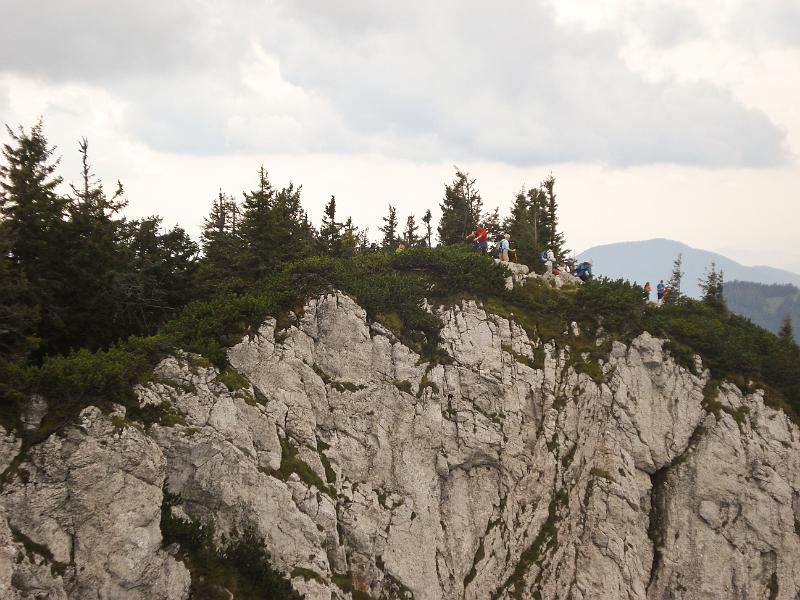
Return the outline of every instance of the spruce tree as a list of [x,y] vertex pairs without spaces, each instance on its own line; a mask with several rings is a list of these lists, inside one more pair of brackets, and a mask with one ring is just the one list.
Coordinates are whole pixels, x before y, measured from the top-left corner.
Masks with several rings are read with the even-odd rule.
[[342,247],[341,255],[344,257],[349,257],[355,254],[361,242],[360,234],[357,227],[355,227],[352,221],[352,217],[348,217],[343,226],[342,230],[341,249]]
[[419,245],[420,239],[417,234],[418,226],[415,221],[414,215],[410,214],[407,219],[405,228],[403,234],[403,240],[406,246],[410,248]]
[[673,267],[671,276],[667,286],[670,288],[670,293],[666,302],[671,303],[677,301],[682,296],[681,287],[681,283],[684,273],[682,270],[682,254],[679,252],[673,263]]
[[790,313],[785,313],[783,318],[781,327],[778,334],[779,338],[784,341],[788,343],[794,343],[794,336],[792,319]]
[[291,182],[287,186],[278,191],[275,197],[274,214],[274,227],[272,239],[274,244],[275,269],[289,262],[307,257],[313,254],[316,235],[315,230],[302,206],[302,186],[295,187]]
[[482,200],[474,178],[470,179],[469,174],[464,173],[457,169],[455,178],[451,185],[445,185],[445,196],[440,205],[442,213],[438,229],[439,242],[444,245],[462,243],[467,235],[474,231],[482,218]]
[[140,335],[152,334],[160,323],[177,312],[177,310],[196,296],[195,288],[198,247],[183,229],[177,226],[162,233],[162,219],[157,216],[126,222],[124,238],[132,267],[127,274],[125,281],[126,291],[124,310],[128,331]]
[[61,159],[53,159],[55,147],[50,147],[43,133],[43,124],[41,120],[27,133],[21,126],[16,134],[10,127],[5,126],[13,144],[3,144],[3,155],[7,164],[0,165],[0,216],[8,222],[7,229],[12,245],[11,252],[15,261],[24,271],[31,282],[49,278],[54,274],[41,271],[42,267],[47,265],[53,254],[62,254],[59,245],[63,240],[61,226],[66,215],[67,201],[57,193],[57,188],[62,182],[62,178],[55,173]]
[[[31,301],[29,288],[24,273],[19,269],[10,256],[12,242],[5,222],[0,222],[0,361],[17,362],[23,363],[31,350],[35,348],[38,342],[35,336],[39,319],[38,309]],[[0,385],[0,393],[4,386]]]
[[541,252],[545,249],[546,235],[544,215],[546,211],[547,196],[538,187],[526,191],[523,187],[516,195],[510,215],[506,220],[504,225],[505,231],[511,235],[511,243],[516,247],[518,260],[536,270],[541,270],[543,266],[539,258]]
[[91,170],[88,153],[88,141],[84,138],[78,143],[82,166],[80,184],[71,186],[68,208],[69,219],[65,224],[66,239],[64,243],[66,262],[64,277],[57,302],[63,309],[64,326],[62,335],[48,341],[48,351],[64,351],[74,347],[85,347],[95,351],[129,334],[119,307],[124,304],[125,290],[122,282],[131,266],[121,238],[124,220],[120,213],[128,202],[124,199],[122,183],[118,182],[115,192],[109,197]]
[[542,217],[543,231],[543,249],[551,249],[559,262],[565,256],[565,242],[564,235],[558,230],[558,209],[555,191],[554,192],[555,180],[552,174],[541,183],[541,190],[545,197],[544,209]]
[[202,258],[199,263],[197,275],[199,288],[206,295],[229,291],[242,292],[246,284],[241,276],[242,265],[244,258],[244,243],[239,233],[240,208],[234,199],[220,191],[213,201],[210,213],[204,220],[201,236]]
[[342,224],[336,222],[336,205],[335,196],[332,195],[325,207],[322,222],[319,233],[319,241],[320,251],[324,254],[329,256],[338,257],[342,255]]
[[428,248],[432,247],[432,215],[430,209],[427,209],[425,214],[422,218],[422,220],[425,225],[425,234],[424,239],[425,243]]
[[484,216],[483,223],[487,230],[488,237],[490,241],[496,241],[504,233],[498,206],[494,210]]
[[0,220],[4,221],[14,271],[22,275],[27,282],[31,305],[38,308],[40,318],[37,336],[45,341],[64,336],[65,321],[63,308],[56,303],[63,296],[66,268],[65,240],[66,236],[65,223],[67,200],[56,191],[63,179],[55,173],[60,160],[54,158],[55,147],[48,146],[41,119],[29,132],[20,127],[16,133],[6,126],[11,142],[3,145],[2,152],[6,163],[0,165]]
[[516,195],[512,206],[510,215],[504,223],[505,232],[510,234],[512,244],[517,250],[517,260],[530,266],[534,265],[536,242],[536,228],[531,222],[530,207],[526,191],[523,187]]
[[276,247],[277,227],[274,211],[276,193],[269,180],[268,174],[262,165],[258,172],[258,184],[255,190],[244,194],[240,230],[245,249],[245,254],[243,268],[244,275],[251,280],[257,280],[274,270],[277,266],[277,256],[278,248]]
[[396,210],[392,205],[389,205],[389,211],[387,216],[383,218],[384,225],[379,230],[383,233],[382,244],[383,249],[395,249],[398,239],[397,231],[398,225]]
[[721,310],[725,310],[725,305],[723,293],[724,285],[724,276],[723,271],[717,271],[715,263],[712,262],[704,277],[699,279],[698,283],[702,293],[702,298],[704,302]]

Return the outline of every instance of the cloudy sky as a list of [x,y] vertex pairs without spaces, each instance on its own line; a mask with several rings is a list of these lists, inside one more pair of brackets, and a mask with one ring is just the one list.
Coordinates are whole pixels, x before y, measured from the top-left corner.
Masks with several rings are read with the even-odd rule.
[[236,195],[254,185],[257,168],[263,163],[275,184],[303,183],[305,204],[316,222],[329,195],[335,193],[340,209],[375,232],[388,203],[396,204],[401,217],[437,207],[455,164],[476,176],[486,204],[506,211],[519,187],[536,185],[551,172],[556,176],[564,231],[576,251],[600,243],[664,236],[723,253],[746,264],[767,264],[800,272],[800,246],[797,242],[800,191],[800,4],[797,0],[510,0],[492,3],[469,0],[408,1],[302,0],[0,0],[0,122],[29,126],[43,115],[47,134],[63,156],[62,173],[69,182],[78,176],[77,139],[86,135],[97,173],[110,183],[119,178],[126,186],[131,217],[157,213],[195,233],[219,188]]

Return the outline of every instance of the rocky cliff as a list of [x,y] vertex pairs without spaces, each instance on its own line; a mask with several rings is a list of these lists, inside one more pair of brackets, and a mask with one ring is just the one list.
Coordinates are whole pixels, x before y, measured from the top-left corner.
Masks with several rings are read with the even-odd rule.
[[[429,365],[342,293],[312,300],[280,330],[273,319],[228,351],[231,368],[222,374],[196,356],[178,353],[160,363],[151,380],[136,390],[140,403],[172,417],[146,426],[127,418],[122,407],[108,414],[88,406],[76,423],[23,452],[17,435],[0,430],[0,468],[5,469],[0,506],[0,598],[188,598],[191,578],[176,546],[163,543],[160,524],[165,489],[173,495],[172,517],[213,524],[216,537],[248,530],[263,538],[274,563],[308,599],[383,598],[447,599],[746,598],[793,599],[800,597],[800,431],[784,413],[767,407],[761,394],[744,395],[735,386],[711,384],[699,358],[692,373],[674,363],[660,341],[644,333],[628,345],[614,342],[606,359],[578,373],[570,349],[532,339],[515,321],[489,314],[472,301],[439,311],[449,364]],[[568,333],[582,347],[595,344],[574,326]],[[37,427],[35,413],[26,426]]]

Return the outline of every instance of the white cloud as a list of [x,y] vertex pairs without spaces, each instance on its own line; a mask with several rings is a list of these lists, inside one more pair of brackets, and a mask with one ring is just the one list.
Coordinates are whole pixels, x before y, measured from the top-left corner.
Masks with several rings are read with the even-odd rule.
[[[613,29],[589,31],[559,21],[550,7],[523,1],[490,6],[478,1],[407,2],[329,3],[307,0],[264,3],[245,0],[225,3],[191,2],[128,4],[65,0],[53,6],[40,1],[21,3],[6,1],[13,34],[0,42],[0,68],[53,81],[85,82],[101,86],[126,101],[129,132],[157,150],[202,154],[253,150],[295,152],[375,152],[416,160],[495,160],[521,165],[547,161],[597,161],[621,166],[659,162],[716,166],[780,164],[785,158],[784,133],[757,106],[746,106],[714,83],[663,79],[656,82],[631,69],[620,56],[626,37]],[[659,44],[675,44],[696,24],[689,12],[650,4],[635,15]],[[31,52],[17,52],[30,30],[41,34]],[[759,152],[752,152],[752,139],[759,143]]]
[[28,125],[44,114],[47,134],[64,156],[61,172],[69,182],[78,175],[77,139],[87,135],[96,172],[108,182],[121,178],[129,193],[131,217],[157,213],[196,232],[218,188],[237,195],[255,183],[255,170],[263,163],[278,186],[293,181],[304,185],[304,202],[317,223],[325,201],[334,192],[342,210],[375,233],[388,203],[396,204],[401,216],[437,208],[454,163],[474,172],[488,205],[506,210],[520,184],[534,185],[552,170],[559,183],[563,225],[571,246],[580,249],[603,242],[663,236],[726,252],[743,263],[759,262],[800,271],[796,229],[800,169],[794,159],[800,148],[800,50],[794,40],[792,1],[768,0],[762,6],[740,0],[637,0],[563,0],[535,3],[424,2],[277,0],[97,2],[88,0],[31,1],[0,0],[0,10],[9,33],[0,39],[0,120]]

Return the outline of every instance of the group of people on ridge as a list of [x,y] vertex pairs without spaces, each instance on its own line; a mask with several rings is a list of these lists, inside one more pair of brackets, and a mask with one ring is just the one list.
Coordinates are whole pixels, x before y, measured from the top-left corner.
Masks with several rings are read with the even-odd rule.
[[[546,249],[540,254],[540,258],[545,267],[545,275],[557,275],[564,271],[579,278],[584,282],[592,278],[592,261],[588,260],[575,265],[574,260],[565,260],[559,265],[552,249]],[[508,262],[511,255],[516,262],[516,251],[510,248],[510,234],[505,233],[495,242],[494,251],[501,262]],[[466,236],[467,240],[473,239],[474,247],[483,253],[489,253],[488,232],[484,224],[479,224],[474,232]]]
[[[656,302],[658,306],[662,306],[664,302],[666,302],[672,289],[667,285],[665,285],[663,279],[659,281],[656,287],[657,300]],[[649,281],[645,283],[644,290],[644,297],[646,301],[650,301],[650,296],[652,291],[652,287]]]

